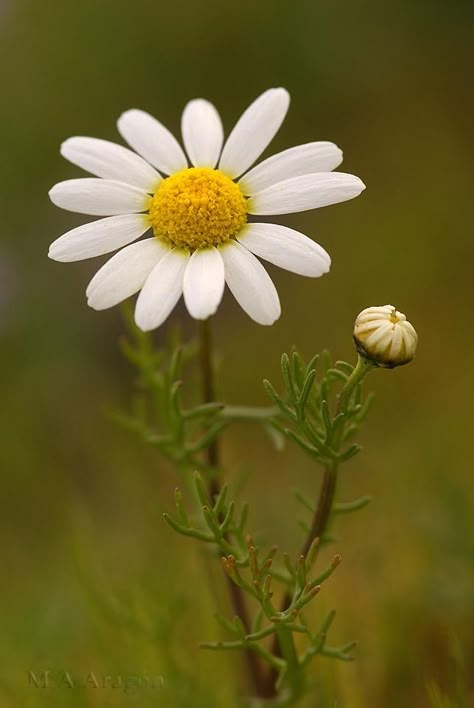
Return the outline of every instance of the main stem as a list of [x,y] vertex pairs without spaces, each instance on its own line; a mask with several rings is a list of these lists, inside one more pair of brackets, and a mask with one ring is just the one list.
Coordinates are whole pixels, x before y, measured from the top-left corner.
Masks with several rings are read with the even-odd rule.
[[[210,403],[215,402],[216,398],[213,359],[212,333],[209,319],[205,320],[197,320],[198,335],[199,343],[199,352],[202,382],[202,393],[204,403]],[[212,499],[219,494],[220,488],[218,479],[219,453],[219,444],[216,436],[210,443],[206,451],[207,461],[211,469],[212,476],[209,481],[209,492]]]
[[[330,516],[335,495],[337,479],[337,463],[325,466],[318,503],[312,522],[311,527],[300,551],[301,556],[306,556],[315,538],[321,538],[326,530]],[[275,635],[273,645],[271,650],[274,655],[281,656],[283,652],[279,636]],[[284,596],[281,603],[281,611],[284,611],[290,604],[292,599],[291,594],[287,591]],[[277,677],[277,672],[273,668],[269,675],[267,690],[271,691]]]
[[315,538],[321,538],[326,530],[335,496],[338,468],[336,463],[325,467],[317,509],[314,515],[310,529],[300,552],[300,555],[306,556]]
[[[212,333],[209,319],[197,321],[198,328],[199,350],[203,397],[204,403],[211,403],[216,400],[213,358]],[[245,659],[250,687],[259,697],[267,697],[267,683],[262,671],[258,656],[249,650],[245,650]],[[206,451],[207,461],[210,468],[210,477],[208,483],[208,492],[211,499],[216,498],[221,489],[218,474],[220,460],[218,439],[216,437],[209,445]],[[241,590],[226,574],[226,579],[233,611],[241,620],[247,633],[251,633],[251,626],[244,598]]]
[[[306,557],[314,539],[322,539],[327,527],[330,517],[334,500],[337,482],[338,466],[337,461],[325,466],[317,507],[309,531],[299,554]],[[356,387],[371,369],[376,365],[372,362],[360,356],[340,395],[337,408],[337,414],[341,413],[350,399]],[[272,649],[272,653],[277,656],[282,654],[281,642],[276,634]],[[291,593],[286,592],[283,598],[281,606],[282,611],[286,609],[291,602]],[[267,690],[271,690],[270,686],[275,682],[277,675],[273,668],[270,674]],[[340,428],[340,434],[334,442],[336,449],[340,443],[340,435],[342,431]]]

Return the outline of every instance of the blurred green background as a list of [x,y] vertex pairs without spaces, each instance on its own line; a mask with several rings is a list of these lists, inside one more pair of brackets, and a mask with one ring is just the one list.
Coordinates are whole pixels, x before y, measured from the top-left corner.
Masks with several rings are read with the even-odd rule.
[[[56,181],[80,175],[58,155],[59,142],[73,134],[118,140],[115,118],[130,106],[147,109],[177,133],[182,106],[192,97],[205,96],[219,106],[227,132],[250,101],[269,86],[285,85],[293,96],[289,115],[267,154],[303,141],[335,140],[346,152],[342,170],[361,176],[368,190],[356,201],[283,219],[285,223],[310,234],[333,255],[333,271],[318,282],[268,267],[280,293],[284,313],[274,328],[260,328],[243,315],[228,293],[214,324],[221,361],[219,388],[228,402],[266,404],[261,378],[278,379],[280,353],[295,344],[306,357],[327,346],[337,358],[353,359],[351,336],[353,318],[363,307],[390,302],[408,314],[420,336],[418,359],[407,368],[372,375],[377,401],[363,433],[364,452],[348,465],[340,486],[341,499],[372,493],[374,504],[337,527],[344,561],[313,608],[315,623],[327,607],[338,609],[333,641],[361,640],[353,665],[316,661],[321,707],[471,706],[474,682],[474,496],[472,478],[472,279],[474,256],[472,228],[472,64],[474,5],[466,1],[419,0],[334,2],[265,0],[160,2],[145,0],[2,0],[0,4],[0,67],[2,156],[0,161],[1,555],[0,706],[234,706],[234,682],[240,666],[236,656],[208,654],[197,649],[199,640],[218,638],[209,583],[219,588],[220,571],[162,523],[161,512],[171,509],[176,476],[169,466],[104,415],[107,405],[128,405],[133,375],[116,347],[123,325],[118,308],[99,314],[86,308],[84,289],[99,263],[57,264],[45,258],[50,241],[83,221],[50,205],[46,192]],[[301,543],[297,503],[289,500],[288,487],[297,485],[316,495],[320,479],[302,453],[289,449],[278,455],[260,432],[240,426],[223,437],[226,469],[246,468],[250,476],[244,496],[252,502],[251,528],[294,554]],[[78,673],[163,675],[164,688],[148,692],[71,688],[38,689],[28,683],[28,672],[49,669]],[[189,334],[192,324],[180,309],[174,315]],[[110,606],[116,601],[128,609],[130,620]]]

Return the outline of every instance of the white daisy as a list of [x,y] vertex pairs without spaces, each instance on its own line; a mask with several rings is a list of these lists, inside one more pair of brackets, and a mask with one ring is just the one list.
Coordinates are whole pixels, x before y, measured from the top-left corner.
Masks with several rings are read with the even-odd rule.
[[[289,93],[281,87],[266,91],[244,111],[225,143],[220,117],[214,106],[202,98],[187,103],[182,116],[182,135],[187,156],[173,135],[152,116],[136,108],[125,112],[118,120],[118,131],[133,150],[104,140],[76,136],[62,143],[61,155],[96,177],[67,180],[57,184],[49,191],[52,202],[61,208],[103,218],[68,231],[50,246],[49,257],[64,262],[90,258],[121,249],[95,274],[86,291],[89,305],[96,310],[109,308],[139,292],[135,312],[136,323],[143,331],[154,329],[164,322],[182,295],[191,317],[204,320],[217,311],[226,283],[243,310],[257,323],[271,326],[282,312],[276,288],[256,256],[295,273],[316,278],[329,271],[330,258],[324,249],[306,236],[283,225],[251,222],[247,217],[299,212],[355,198],[365,187],[360,179],[352,175],[332,171],[342,162],[342,151],[331,142],[314,142],[287,149],[251,168],[276,134],[283,121],[289,105]],[[150,229],[152,236],[139,240]]]

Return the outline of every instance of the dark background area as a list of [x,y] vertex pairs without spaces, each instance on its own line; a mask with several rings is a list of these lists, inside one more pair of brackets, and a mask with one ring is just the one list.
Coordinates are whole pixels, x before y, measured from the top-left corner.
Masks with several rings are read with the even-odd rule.
[[[306,357],[327,346],[337,358],[352,359],[352,323],[358,311],[370,305],[392,303],[407,314],[420,336],[417,360],[407,368],[371,375],[377,400],[363,434],[364,451],[346,469],[339,488],[342,499],[371,493],[374,503],[338,526],[343,562],[313,610],[315,621],[331,606],[337,608],[334,642],[360,639],[356,663],[342,665],[320,661],[313,667],[327,705],[449,708],[468,705],[473,686],[474,614],[472,440],[472,278],[474,255],[472,229],[472,50],[474,5],[463,1],[336,2],[168,2],[3,0],[0,4],[0,129],[3,137],[0,164],[0,269],[1,453],[0,550],[2,560],[0,658],[0,706],[148,705],[147,698],[112,690],[39,690],[28,684],[28,672],[50,667],[74,672],[163,674],[164,694],[150,696],[150,705],[231,706],[236,657],[198,652],[197,642],[218,637],[208,579],[212,566],[163,524],[160,513],[171,508],[176,475],[153,451],[114,425],[104,412],[109,405],[127,405],[133,378],[116,345],[123,328],[119,309],[98,313],[88,310],[83,290],[101,261],[61,265],[46,259],[49,242],[81,222],[81,217],[54,208],[46,195],[54,182],[80,175],[58,155],[59,142],[71,135],[88,135],[120,141],[114,122],[130,106],[149,110],[178,135],[181,109],[194,96],[210,98],[220,110],[227,133],[248,103],[269,86],[286,86],[292,95],[291,111],[267,154],[302,142],[331,139],[344,149],[343,170],[361,176],[368,188],[358,200],[281,220],[318,240],[333,256],[332,272],[318,282],[268,267],[281,296],[283,315],[275,327],[263,329],[244,316],[228,293],[215,321],[221,394],[231,403],[267,404],[261,378],[278,379],[280,353],[295,344]],[[289,499],[288,486],[300,486],[314,496],[320,477],[300,451],[274,452],[265,436],[243,425],[224,436],[224,456],[229,474],[241,465],[250,473],[245,495],[252,503],[251,524],[265,539],[295,553],[301,542],[297,504]],[[193,325],[181,309],[173,315],[190,335]],[[212,583],[219,588],[219,568]]]

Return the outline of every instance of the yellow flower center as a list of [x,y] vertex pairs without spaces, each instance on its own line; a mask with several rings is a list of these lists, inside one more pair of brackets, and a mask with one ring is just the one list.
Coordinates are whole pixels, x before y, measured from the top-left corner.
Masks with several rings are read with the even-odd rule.
[[402,321],[406,320],[405,314],[404,316],[403,313],[398,312],[394,307],[389,317],[389,321],[393,324],[396,324]]
[[245,198],[238,185],[220,171],[209,168],[190,168],[181,170],[161,181],[155,193],[150,199],[149,217],[155,236],[176,246],[194,249],[212,245],[216,246],[236,236],[246,222],[247,211]]

